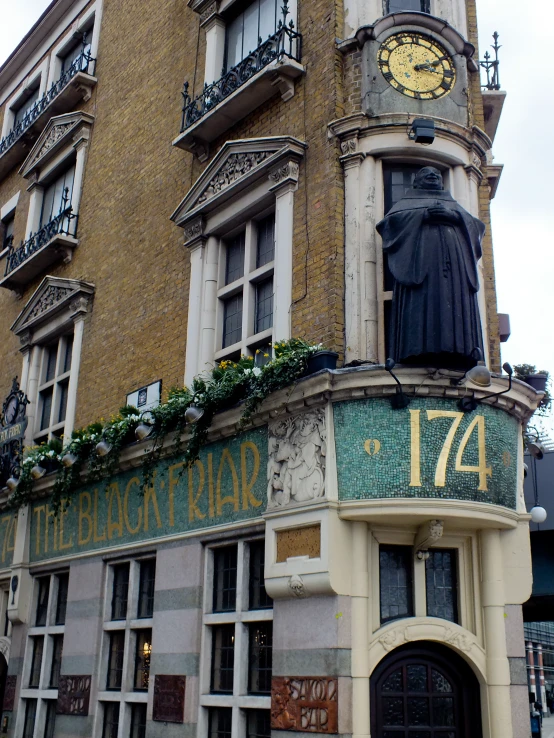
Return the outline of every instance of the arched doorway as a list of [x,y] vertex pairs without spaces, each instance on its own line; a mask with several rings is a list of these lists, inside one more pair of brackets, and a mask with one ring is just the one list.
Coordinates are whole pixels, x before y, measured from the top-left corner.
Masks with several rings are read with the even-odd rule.
[[371,702],[372,738],[481,738],[481,716],[478,681],[467,663],[453,651],[439,644],[426,642],[401,646],[380,662],[371,678]]

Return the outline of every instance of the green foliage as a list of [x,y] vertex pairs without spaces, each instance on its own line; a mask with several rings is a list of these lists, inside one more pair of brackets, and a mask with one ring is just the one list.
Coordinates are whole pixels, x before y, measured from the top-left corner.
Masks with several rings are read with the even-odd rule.
[[[151,445],[146,449],[143,461],[143,490],[150,483],[155,465],[163,453],[172,456],[182,454],[183,470],[195,462],[207,440],[212,420],[217,413],[243,402],[240,426],[245,426],[267,396],[278,390],[294,384],[305,373],[309,357],[321,349],[321,345],[313,346],[300,339],[293,339],[274,344],[274,358],[262,366],[256,366],[254,358],[243,356],[237,361],[224,360],[207,373],[194,378],[191,388],[171,388],[166,402],[153,409],[143,421],[152,424]],[[96,422],[73,432],[69,443],[64,449],[59,438],[26,452],[19,483],[9,499],[8,506],[16,509],[30,500],[33,494],[33,480],[30,470],[38,463],[57,473],[50,503],[56,513],[70,503],[72,494],[81,484],[109,477],[118,471],[121,448],[135,441],[135,430],[142,417],[136,407],[123,406],[115,417],[106,422]],[[192,406],[203,412],[202,416],[193,424],[187,423],[186,412]],[[110,452],[100,457],[95,449],[101,440],[112,446]],[[175,433],[172,446],[167,448],[167,435]],[[189,433],[183,450],[182,439],[186,429]]]
[[543,374],[547,376],[545,394],[536,412],[537,415],[544,418],[550,414],[552,405],[551,380],[550,373],[546,370],[537,370],[535,365],[525,364],[518,364],[513,367],[514,373],[514,377],[525,382],[529,376],[536,374]]

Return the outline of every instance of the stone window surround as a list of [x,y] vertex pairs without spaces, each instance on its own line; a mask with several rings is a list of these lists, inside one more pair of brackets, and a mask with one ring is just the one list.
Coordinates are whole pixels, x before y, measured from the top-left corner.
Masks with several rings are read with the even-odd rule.
[[[479,571],[475,535],[462,533],[450,534],[442,536],[433,547],[437,549],[455,549],[457,554],[458,598],[458,625],[479,636],[480,627],[477,615],[479,577],[475,574]],[[369,549],[370,559],[370,609],[370,632],[375,633],[381,628],[389,627],[391,622],[408,624],[411,618],[401,618],[381,624],[380,619],[379,558],[379,545],[387,545],[414,546],[416,534],[410,531],[373,528],[371,532]],[[413,576],[414,618],[427,618],[426,597],[426,562],[417,558],[413,548]],[[433,618],[433,622],[439,620],[444,623],[451,623],[438,618]]]
[[[345,274],[347,283],[345,308],[346,320],[346,362],[360,358],[385,363],[385,349],[384,304],[392,295],[383,290],[383,262],[380,238],[373,227],[384,215],[383,178],[382,163],[386,161],[409,164],[434,165],[445,173],[445,183],[456,200],[475,217],[479,217],[479,185],[483,175],[480,167],[490,148],[490,139],[476,127],[470,135],[460,126],[449,122],[443,129],[441,119],[436,119],[435,140],[432,147],[416,144],[408,139],[407,132],[409,125],[405,114],[391,114],[384,120],[377,120],[375,128],[368,126],[368,118],[363,114],[355,114],[329,124],[330,133],[339,137],[345,181]],[[483,258],[478,267],[480,286],[478,296],[486,363],[488,360],[488,333]],[[368,204],[362,199],[361,192],[375,188],[375,197]]]
[[[187,352],[185,364],[185,384],[189,385],[194,377],[213,364],[216,353],[218,324],[217,319],[217,292],[220,257],[223,253],[220,243],[221,237],[253,217],[269,212],[274,208],[275,218],[274,303],[273,334],[278,340],[290,338],[290,309],[292,301],[292,253],[294,198],[299,176],[299,161],[306,145],[290,137],[272,137],[268,138],[227,142],[198,179],[171,218],[185,230],[185,244],[190,252],[190,281],[187,344],[200,349]],[[262,157],[260,162],[245,167],[245,173],[221,184],[218,180],[232,156],[244,156]],[[207,197],[206,190],[215,180],[218,189]]]
[[[44,735],[47,705],[46,700],[57,701],[58,690],[49,687],[50,676],[53,653],[53,635],[63,635],[65,631],[65,624],[55,625],[56,608],[58,595],[58,575],[65,572],[56,570],[55,574],[40,575],[40,579],[47,575],[50,579],[49,595],[46,625],[42,626],[31,625],[28,629],[27,634],[25,654],[21,679],[21,688],[19,698],[21,707],[17,712],[16,724],[14,734],[19,738],[23,733],[26,709],[26,701],[30,699],[37,699],[37,708],[35,717],[34,736],[38,738]],[[27,688],[30,675],[34,640],[38,636],[44,638],[39,688]],[[36,615],[39,588],[38,577],[34,577],[31,616],[33,623]]]
[[[70,333],[72,328],[74,337],[71,372],[69,383],[64,432],[66,438],[70,438],[74,424],[79,374],[85,320],[91,309],[94,286],[85,282],[49,277],[45,277],[10,329],[20,338],[23,361],[20,386],[29,400],[27,411],[28,424],[24,440],[27,446],[33,445],[33,437],[36,424],[39,376],[44,345],[60,335]],[[41,299],[47,295],[49,290],[59,290],[63,294],[59,299],[46,302],[41,310]],[[28,317],[31,312],[38,310],[38,314],[33,317]]]
[[[17,82],[15,90],[5,102],[5,111],[0,135],[0,139],[4,138],[13,127],[16,111],[24,97],[39,79],[39,100],[60,75],[61,69],[61,60],[60,56],[74,41],[73,35],[94,23],[91,44],[91,57],[96,58],[98,50],[101,15],[102,0],[98,0],[87,12],[73,20],[63,36],[47,54],[36,68],[32,69],[23,80]],[[81,13],[83,6],[75,8],[75,14]],[[34,66],[38,63],[34,57],[29,63]],[[56,39],[49,39],[53,44]],[[42,52],[38,58],[43,57]],[[0,100],[0,106],[4,102]],[[58,33],[54,38],[58,38]],[[50,44],[45,47],[49,48]]]
[[[237,738],[246,735],[246,710],[252,709],[270,710],[271,697],[248,694],[248,623],[273,622],[273,609],[249,610],[249,551],[248,544],[260,540],[260,537],[240,541],[227,540],[217,545],[211,545],[206,548],[204,579],[203,616],[199,682],[200,686],[199,709],[197,736],[201,738],[207,738],[209,726],[209,707],[232,708],[232,735]],[[212,662],[212,626],[235,623],[233,695],[210,693]],[[237,562],[236,606],[234,611],[213,613],[214,548],[230,545],[238,545]]]
[[[75,171],[71,205],[74,214],[78,214],[82,193],[83,180],[91,129],[94,118],[86,113],[78,112],[52,117],[19,171],[22,176],[31,181],[27,189],[30,195],[25,237],[27,239],[38,230],[45,188],[50,181],[60,175],[71,164],[71,160],[75,160]],[[71,124],[66,133],[62,134],[46,152],[41,155],[41,150],[45,144],[48,133],[58,125],[62,126]]]
[[[151,679],[148,691],[134,691],[133,687],[135,667],[135,635],[137,631],[150,629],[154,639],[153,618],[137,618],[140,581],[140,562],[154,559],[153,553],[145,553],[142,557],[122,558],[108,564],[106,577],[103,616],[103,635],[98,673],[98,684],[97,703],[115,702],[129,709],[120,710],[119,727],[119,735],[129,735],[131,723],[131,705],[136,704],[147,704],[149,696],[153,691],[153,683]],[[127,615],[126,620],[111,620],[114,564],[129,563],[129,573]],[[109,657],[110,635],[115,632],[125,632],[125,639],[122,682],[121,690],[106,690]],[[103,732],[104,710],[97,708],[95,712],[95,722],[92,734],[93,738],[101,738]],[[95,709],[91,705],[91,712]]]
[[[19,190],[15,195],[10,198],[6,203],[0,207],[0,221],[2,222],[10,217],[14,216],[16,210],[20,194]],[[2,250],[4,251],[0,251],[0,259],[4,258],[7,253],[7,249]]]

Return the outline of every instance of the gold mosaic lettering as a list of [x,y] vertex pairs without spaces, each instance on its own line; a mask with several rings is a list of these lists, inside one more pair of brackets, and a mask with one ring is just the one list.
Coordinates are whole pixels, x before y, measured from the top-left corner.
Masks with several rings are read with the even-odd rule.
[[137,534],[141,527],[142,523],[142,508],[139,504],[137,512],[137,522],[136,527],[132,528],[129,518],[129,495],[133,486],[136,485],[140,488],[140,481],[138,477],[134,477],[129,480],[124,494],[123,507],[124,519],[127,530],[131,535]]
[[[247,510],[249,506],[258,507],[263,503],[257,500],[251,492],[258,476],[260,465],[260,459],[259,452],[256,446],[253,442],[248,441],[241,444],[241,470],[242,492],[242,509]],[[246,454],[247,448],[251,453],[254,461],[254,465],[251,478],[247,482],[247,461]]]

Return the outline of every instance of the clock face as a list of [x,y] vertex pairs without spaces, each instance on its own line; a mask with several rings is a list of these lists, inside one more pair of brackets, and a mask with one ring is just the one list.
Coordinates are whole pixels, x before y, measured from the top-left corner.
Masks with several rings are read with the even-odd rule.
[[18,402],[16,398],[12,397],[9,402],[6,408],[5,413],[5,420],[8,425],[12,423],[15,419],[17,414],[18,406]]
[[446,49],[432,38],[416,32],[406,32],[390,36],[380,47],[378,57],[380,71],[391,86],[401,93],[411,98],[425,100],[437,99],[447,94],[453,89],[456,73],[452,59]]

